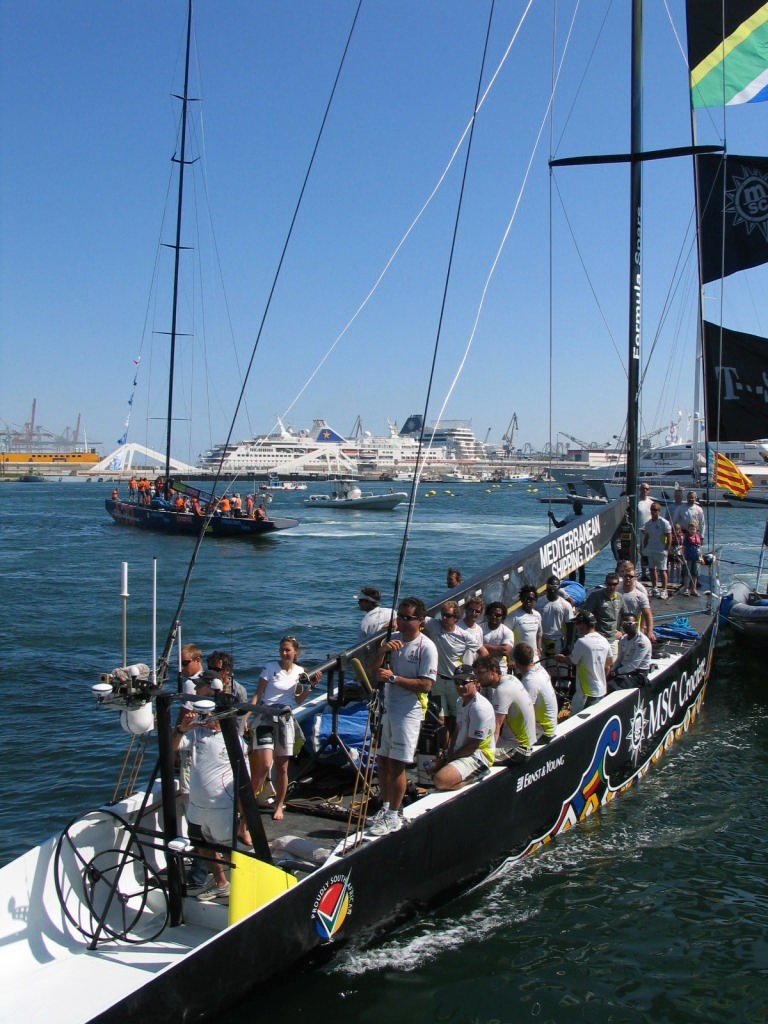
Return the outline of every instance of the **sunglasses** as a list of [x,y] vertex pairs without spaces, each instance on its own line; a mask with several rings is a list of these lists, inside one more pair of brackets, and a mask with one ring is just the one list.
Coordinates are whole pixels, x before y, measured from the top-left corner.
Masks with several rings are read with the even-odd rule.
[[414,621],[418,620],[421,616],[397,612],[397,618],[404,621]]
[[197,657],[193,658],[184,660],[184,658],[181,663],[183,667],[185,667],[193,662],[198,661],[202,660],[201,659]]
[[453,619],[457,618],[457,614],[455,613],[445,612],[441,612],[441,618],[449,618]]

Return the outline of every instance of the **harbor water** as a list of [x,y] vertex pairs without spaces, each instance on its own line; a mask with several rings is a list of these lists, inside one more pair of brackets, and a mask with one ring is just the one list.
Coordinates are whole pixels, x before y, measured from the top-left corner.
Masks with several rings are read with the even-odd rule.
[[[321,971],[289,974],[219,1021],[311,1021],[333,1017],[337,1024],[429,1024],[508,1024],[515,1023],[768,1021],[768,876],[764,826],[768,815],[768,702],[764,654],[744,650],[730,633],[722,631],[702,714],[685,737],[636,788],[538,853],[452,902],[412,920],[366,949],[342,949]],[[0,865],[112,796],[127,745],[116,714],[97,709],[89,688],[122,661],[121,561],[128,561],[127,641],[128,663],[152,661],[152,579],[156,567],[158,646],[173,622],[193,543],[188,538],[151,535],[114,526],[102,507],[112,484],[9,484],[0,485],[0,573],[3,584],[0,745]],[[406,510],[384,513],[304,509],[301,492],[274,495],[273,512],[300,518],[299,528],[258,542],[205,541],[181,616],[182,640],[234,652],[237,677],[252,694],[261,664],[275,655],[279,638],[288,632],[300,637],[305,667],[355,640],[359,615],[354,597],[360,585],[373,584],[391,596]],[[443,592],[448,564],[469,575],[547,532],[546,507],[539,503],[547,485],[422,484],[401,592],[432,598]],[[755,572],[766,509],[718,509],[714,538],[724,571]],[[610,560],[604,555],[587,569],[589,582],[599,582]]]

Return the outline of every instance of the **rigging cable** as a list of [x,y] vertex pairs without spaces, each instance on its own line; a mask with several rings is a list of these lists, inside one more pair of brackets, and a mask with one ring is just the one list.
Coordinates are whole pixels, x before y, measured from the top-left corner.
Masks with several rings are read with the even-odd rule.
[[[474,111],[461,133],[446,164],[428,195],[395,246],[373,283],[352,314],[333,340],[307,378],[278,418],[272,428],[280,427],[336,348],[363,312],[375,294],[402,249],[440,190],[458,156],[479,112],[482,108],[501,73],[517,40],[534,0],[528,0],[509,41],[487,85],[477,103]],[[233,482],[245,473],[239,471],[233,478]],[[433,441],[430,437],[429,449]]]
[[495,4],[495,0],[491,0],[485,39],[467,145],[447,265],[432,357],[418,442],[415,471],[407,508],[406,519],[393,589],[393,615],[389,623],[387,634],[387,640],[393,631],[395,609],[398,605],[403,571],[408,549],[418,487],[423,466],[422,457],[428,412],[443,324],[448,290],[455,251],[466,183],[482,83]]
[[[236,404],[233,411],[227,436],[217,470],[211,488],[211,494],[213,500],[222,474],[224,460],[232,437],[247,385],[278,281],[312,170],[349,49],[363,1],[359,0],[355,12],[305,174],[294,209],[253,345]],[[203,519],[182,586],[176,610],[173,616],[173,625],[169,631],[158,667],[158,680],[162,682],[167,672],[168,660],[173,641],[176,621],[180,618],[197,559],[207,528],[215,510],[215,501],[212,500],[206,515]]]

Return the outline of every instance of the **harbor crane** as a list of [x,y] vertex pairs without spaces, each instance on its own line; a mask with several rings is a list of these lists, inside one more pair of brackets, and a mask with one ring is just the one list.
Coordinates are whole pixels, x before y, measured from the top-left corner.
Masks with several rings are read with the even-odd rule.
[[560,431],[557,436],[562,436],[578,445],[585,450],[594,449],[598,447],[597,442],[586,442],[576,437],[565,432]]
[[518,420],[516,412],[513,412],[512,417],[508,426],[502,437],[503,447],[504,454],[508,457],[512,456],[514,452],[514,442],[515,434],[518,430]]

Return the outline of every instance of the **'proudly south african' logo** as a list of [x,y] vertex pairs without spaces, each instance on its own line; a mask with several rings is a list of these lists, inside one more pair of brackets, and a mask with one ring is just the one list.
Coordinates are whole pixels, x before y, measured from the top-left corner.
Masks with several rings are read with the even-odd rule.
[[318,933],[323,940],[331,940],[341,927],[348,916],[351,915],[354,898],[354,891],[348,875],[334,875],[322,887],[313,904],[312,915]]

